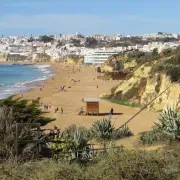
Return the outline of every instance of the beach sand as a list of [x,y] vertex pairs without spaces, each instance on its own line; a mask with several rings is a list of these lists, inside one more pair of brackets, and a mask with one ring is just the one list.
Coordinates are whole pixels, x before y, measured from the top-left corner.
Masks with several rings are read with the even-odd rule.
[[[35,99],[40,96],[43,105],[47,104],[51,104],[51,110],[45,114],[47,117],[56,118],[56,120],[46,125],[44,128],[52,128],[56,126],[61,129],[67,128],[69,125],[74,124],[78,126],[84,126],[88,128],[91,127],[93,122],[102,119],[108,116],[79,116],[74,112],[84,106],[82,102],[82,98],[86,98],[99,97],[103,93],[109,93],[111,88],[119,84],[121,81],[104,81],[96,79],[93,79],[97,77],[97,73],[94,67],[86,67],[84,66],[80,68],[80,72],[73,73],[73,65],[56,64],[52,66],[56,73],[54,80],[51,78],[45,81],[41,92],[39,87],[32,89],[27,92],[23,93],[23,98],[28,99]],[[115,113],[124,113],[121,115],[112,115],[112,121],[117,128],[121,125],[134,115],[140,109],[136,108],[128,107],[112,103],[106,100],[100,100],[100,113],[109,113],[111,108],[113,108]],[[157,120],[157,114],[153,112],[143,111],[131,121],[128,125],[132,132],[136,135],[140,132],[149,131]],[[56,92],[58,87],[59,88],[64,85],[67,92]],[[80,82],[74,83],[70,79],[80,80]],[[59,107],[59,112],[54,113],[55,108]],[[61,115],[61,107],[63,107],[64,112]],[[75,71],[80,67],[74,66]],[[71,89],[66,87],[71,86]]]

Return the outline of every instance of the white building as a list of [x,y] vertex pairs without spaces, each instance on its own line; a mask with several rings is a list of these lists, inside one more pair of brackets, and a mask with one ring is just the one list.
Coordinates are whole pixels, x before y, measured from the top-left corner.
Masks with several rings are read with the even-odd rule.
[[95,52],[88,55],[84,56],[84,63],[87,64],[91,64],[96,65],[96,64],[100,65],[104,63],[108,58],[109,57],[116,54],[119,54],[119,52],[111,52],[103,51],[105,52],[101,51],[103,52]]
[[156,39],[157,38],[161,39],[166,38],[176,38],[177,39],[178,38],[178,34],[163,33],[153,33],[149,34],[145,34],[139,37],[141,37],[145,39],[151,38]]

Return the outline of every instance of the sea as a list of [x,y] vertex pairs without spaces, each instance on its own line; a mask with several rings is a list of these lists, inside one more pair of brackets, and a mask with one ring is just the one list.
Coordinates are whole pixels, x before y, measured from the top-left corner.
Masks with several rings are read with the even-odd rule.
[[24,92],[39,85],[43,84],[43,81],[55,75],[55,74],[51,68],[50,65],[16,65],[4,64],[0,64],[0,99],[3,99],[15,94]]

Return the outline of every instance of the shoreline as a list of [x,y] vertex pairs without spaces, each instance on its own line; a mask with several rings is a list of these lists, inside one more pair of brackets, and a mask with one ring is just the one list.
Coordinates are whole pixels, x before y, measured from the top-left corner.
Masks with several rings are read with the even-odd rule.
[[[48,64],[37,63],[32,65],[24,64],[22,65],[25,66],[32,66],[40,72],[41,72],[42,76],[40,76],[35,79],[22,81],[23,82],[18,82],[14,84],[8,85],[2,85],[2,86],[7,87],[7,91],[5,88],[4,93],[2,90],[2,93],[0,95],[0,100],[2,100],[11,96],[17,96],[18,94],[22,94],[26,92],[28,92],[32,89],[42,85],[46,80],[54,76],[55,74],[55,72],[49,63]],[[2,65],[14,65],[11,63],[5,63],[7,64],[2,63]],[[8,89],[12,88],[10,87],[15,88],[14,92],[9,90]]]

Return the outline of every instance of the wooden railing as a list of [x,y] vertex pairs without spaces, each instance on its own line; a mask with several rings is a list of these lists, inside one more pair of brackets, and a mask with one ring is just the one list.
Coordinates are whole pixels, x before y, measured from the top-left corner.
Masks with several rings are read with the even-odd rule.
[[61,152],[54,152],[54,155],[55,159],[62,159],[70,161],[75,160],[80,161],[87,160],[91,160],[96,157],[98,156],[98,157],[109,153],[110,152],[116,152],[122,149],[122,147],[112,147],[110,148],[99,148],[93,149],[95,148],[90,148],[82,150],[71,151]]

